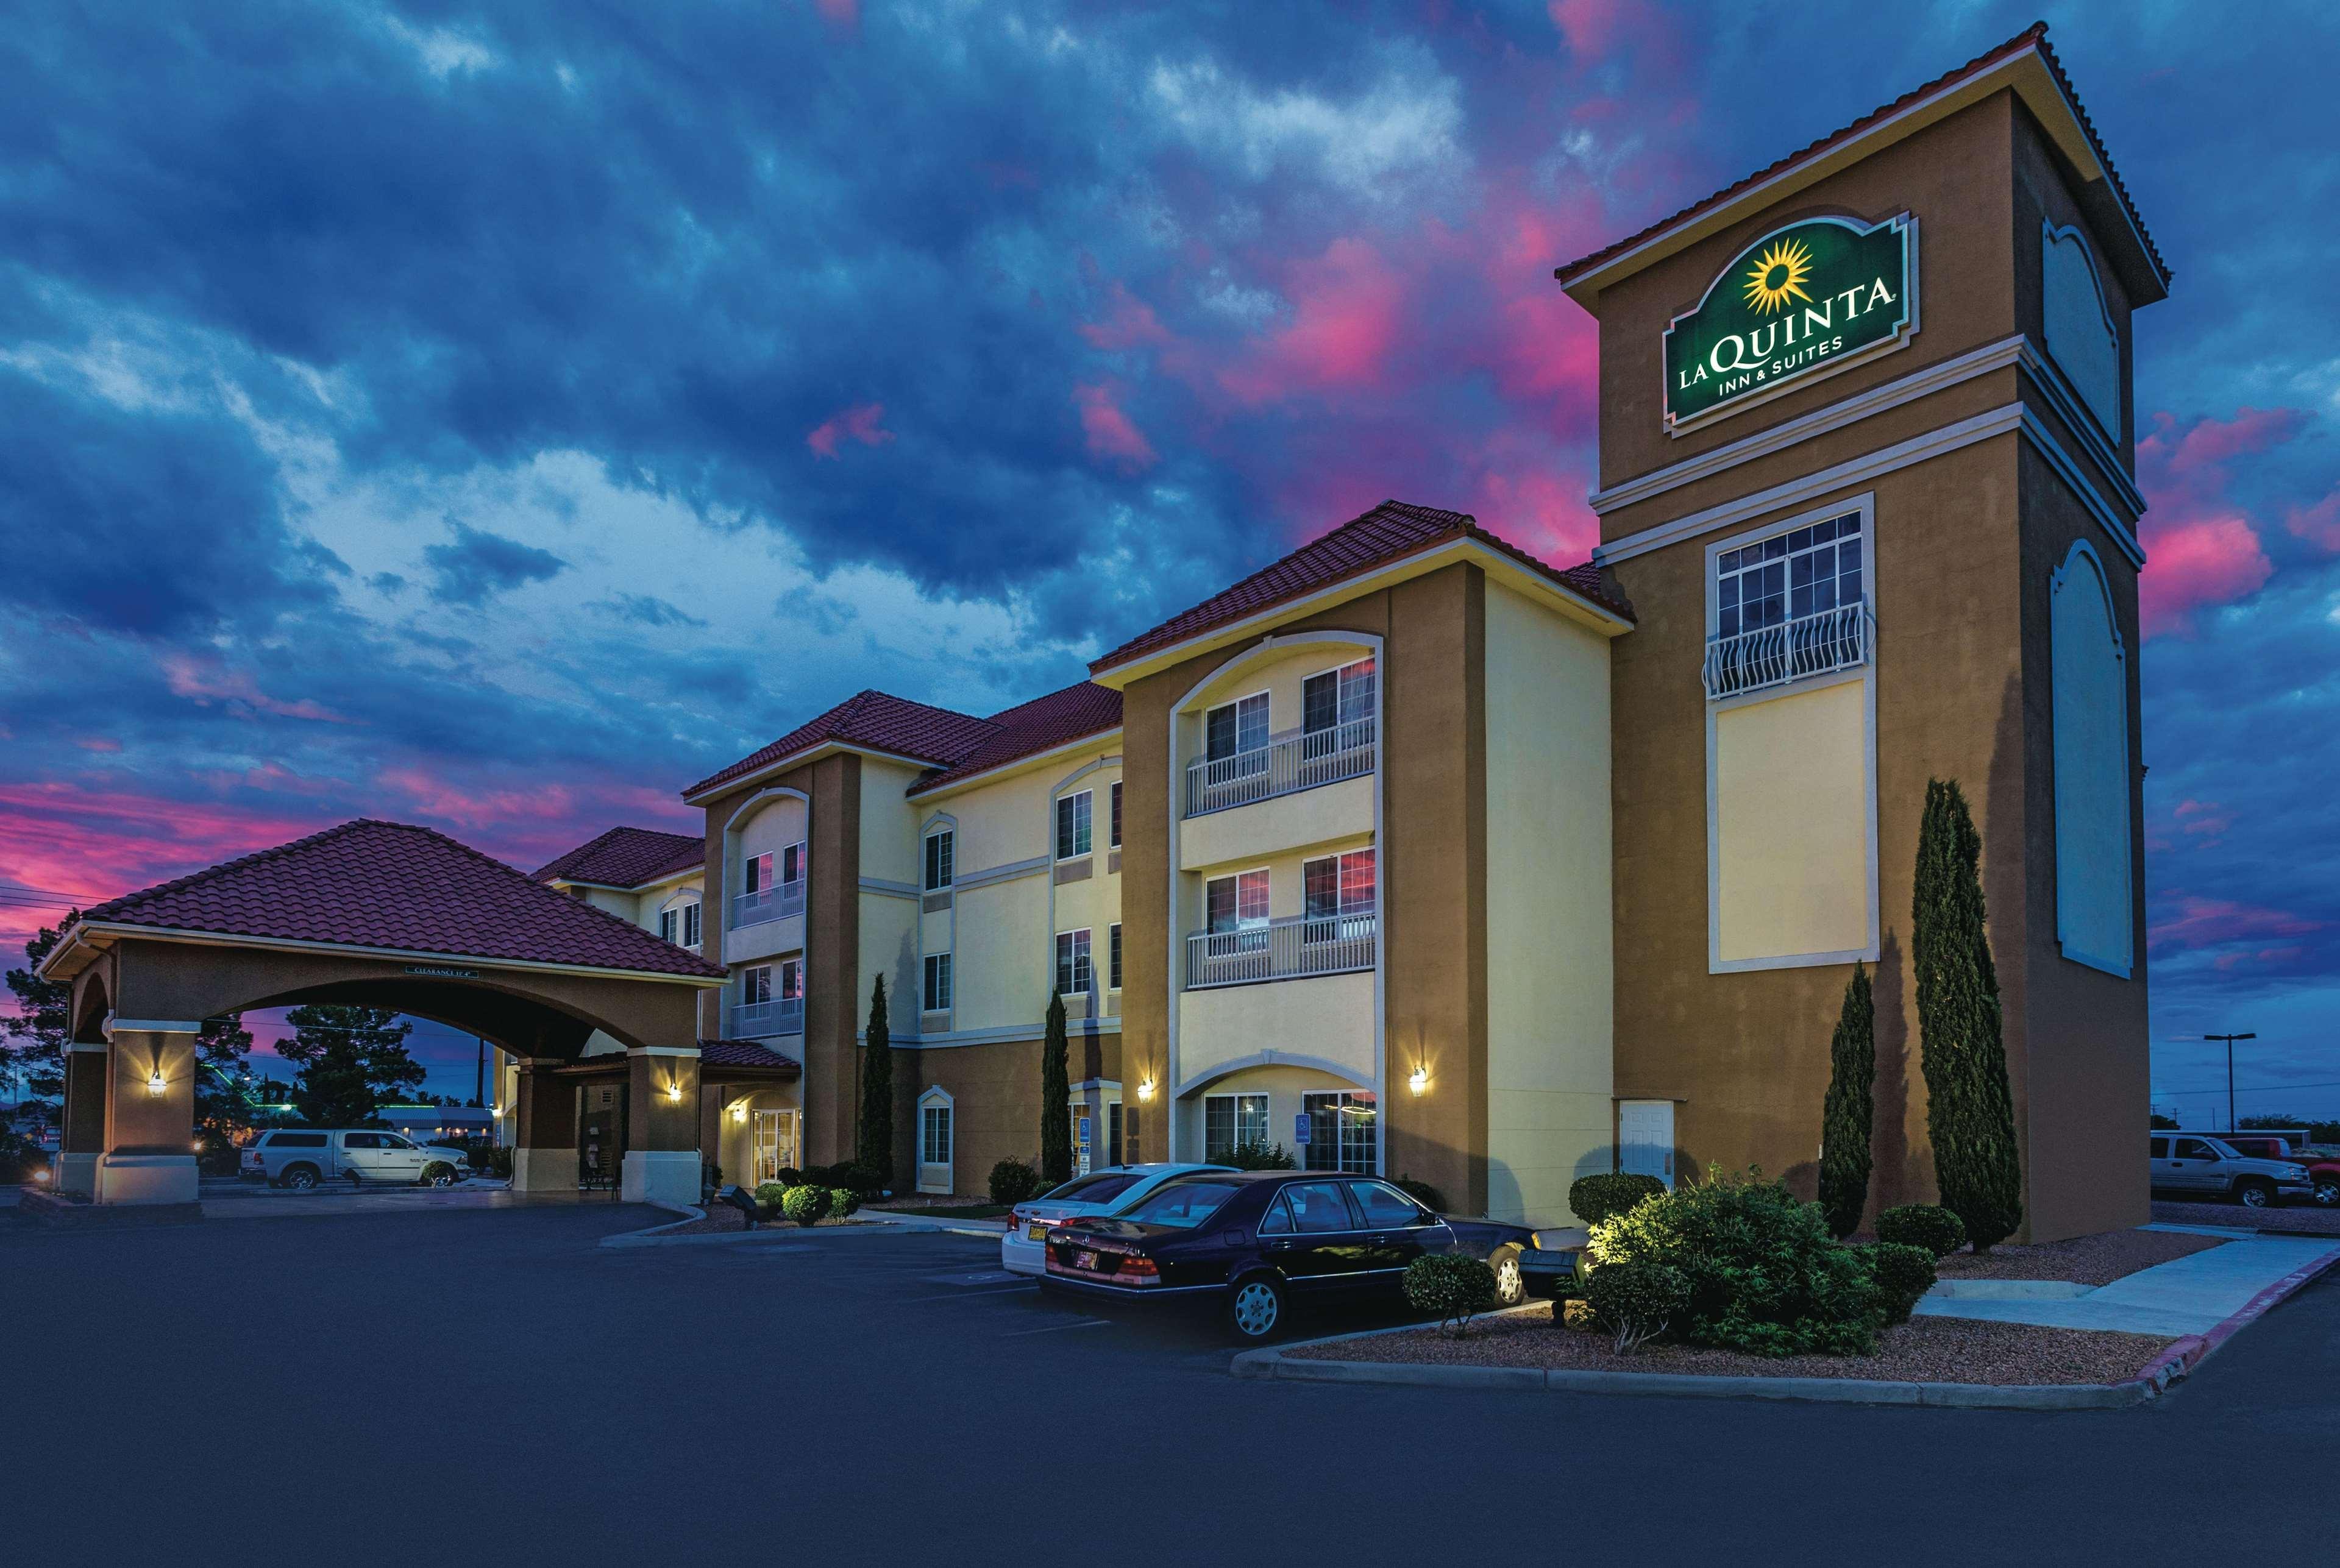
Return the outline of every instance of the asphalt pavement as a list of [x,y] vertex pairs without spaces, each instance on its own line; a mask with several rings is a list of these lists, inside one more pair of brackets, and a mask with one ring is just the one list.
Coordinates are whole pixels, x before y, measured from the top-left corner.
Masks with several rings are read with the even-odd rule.
[[15,1444],[0,1469],[10,1558],[29,1563],[263,1563],[365,1554],[570,1565],[651,1553],[667,1563],[1243,1563],[1259,1559],[1418,1563],[1487,1555],[1536,1560],[2093,1563],[2233,1549],[2279,1558],[2327,1542],[2340,1435],[2340,1285],[2319,1284],[2243,1334],[2169,1397],[2133,1410],[2044,1414],[1237,1382],[1210,1322],[1107,1317],[1000,1276],[994,1245],[948,1234],[802,1233],[732,1245],[608,1249],[599,1238],[667,1218],[624,1205],[413,1208],[96,1235],[47,1233],[0,1215]]

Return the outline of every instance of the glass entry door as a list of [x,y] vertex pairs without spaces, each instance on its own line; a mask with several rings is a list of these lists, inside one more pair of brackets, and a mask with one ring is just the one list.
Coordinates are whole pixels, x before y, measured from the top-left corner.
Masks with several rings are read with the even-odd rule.
[[800,1169],[799,1147],[800,1111],[787,1109],[754,1109],[752,1113],[752,1154],[755,1184],[777,1180],[781,1169]]

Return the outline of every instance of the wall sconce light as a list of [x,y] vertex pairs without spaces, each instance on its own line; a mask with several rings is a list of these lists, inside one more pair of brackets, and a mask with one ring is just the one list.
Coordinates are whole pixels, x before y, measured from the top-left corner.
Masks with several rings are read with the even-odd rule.
[[1141,1081],[1137,1089],[1138,1099],[1143,1102],[1150,1101],[1154,1097],[1155,1087],[1154,1080],[1149,1078]]
[[666,1087],[666,1095],[671,1102],[679,1102],[683,1095],[682,1087],[678,1080],[669,1082]]
[[744,1122],[747,1119],[748,1109],[747,1103],[743,1100],[734,1104],[731,1109],[731,1115],[734,1121]]
[[1408,1085],[1412,1093],[1418,1097],[1423,1094],[1426,1090],[1429,1080],[1429,1075],[1426,1067],[1417,1066],[1409,1077]]
[[159,1096],[164,1093],[167,1088],[167,1080],[159,1067],[153,1071],[147,1082],[147,1086],[151,1094]]

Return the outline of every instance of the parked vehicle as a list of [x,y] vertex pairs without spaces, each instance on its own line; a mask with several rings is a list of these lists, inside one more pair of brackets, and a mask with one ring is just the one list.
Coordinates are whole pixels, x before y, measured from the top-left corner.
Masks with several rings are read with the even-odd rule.
[[2325,1207],[2340,1207],[2340,1157],[2296,1149],[2284,1139],[2267,1134],[2223,1134],[2218,1139],[2246,1157],[2304,1165],[2308,1172],[2315,1202]]
[[330,1178],[346,1179],[353,1185],[383,1184],[451,1186],[470,1174],[467,1158],[460,1149],[418,1145],[400,1134],[373,1129],[269,1129],[243,1151],[241,1173],[246,1178],[264,1178],[272,1186],[312,1189]]
[[1483,1258],[1496,1270],[1501,1305],[1516,1305],[1526,1294],[1518,1257],[1533,1235],[1525,1227],[1437,1216],[1384,1180],[1328,1172],[1277,1170],[1183,1175],[1171,1178],[1112,1215],[1074,1219],[1048,1230],[1044,1287],[1105,1302],[1181,1304],[1217,1308],[1238,1340],[1262,1342],[1282,1330],[1292,1311],[1340,1301],[1401,1299],[1403,1275],[1413,1258],[1432,1253],[1461,1253]]
[[2225,1198],[2253,1207],[2274,1207],[2285,1196],[2310,1196],[2314,1188],[2306,1168],[2294,1159],[2250,1158],[2221,1139],[2202,1135],[2156,1133],[2150,1137],[2149,1178],[2153,1190],[2175,1198]]
[[1013,1207],[1002,1241],[1001,1266],[1007,1270],[1037,1277],[1046,1274],[1046,1237],[1050,1228],[1071,1219],[1111,1213],[1146,1196],[1168,1178],[1190,1173],[1225,1171],[1233,1169],[1215,1165],[1156,1163],[1109,1167],[1076,1178]]

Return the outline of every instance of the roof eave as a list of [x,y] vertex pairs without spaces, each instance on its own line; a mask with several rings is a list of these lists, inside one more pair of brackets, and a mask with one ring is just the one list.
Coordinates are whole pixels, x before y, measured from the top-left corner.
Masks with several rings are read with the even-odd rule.
[[2102,160],[2097,143],[2035,37],[1972,74],[1954,80],[1874,123],[1817,149],[1808,156],[1710,207],[1696,208],[1615,255],[1558,267],[1553,272],[1569,296],[1590,312],[1601,291],[1742,221],[1752,211],[1775,204],[1886,147],[2003,90],[2012,90],[2025,103],[2080,174],[2087,192],[2096,193],[2103,225],[2120,240],[2112,256],[2136,306],[2166,299],[2170,276],[2146,239],[2140,221]]
[[[274,950],[444,964],[451,960],[490,969],[630,979],[687,984],[708,990],[724,984],[729,975],[722,971],[695,973],[504,958],[479,954],[255,936],[196,929],[152,926],[123,922],[97,922],[76,926],[76,935],[86,933],[94,948],[125,937],[203,946],[253,946]],[[63,942],[40,970],[47,977],[51,962],[64,949]]]
[[833,754],[850,753],[922,769],[949,765],[948,759],[916,756],[844,740],[828,739],[775,759],[747,773],[727,778],[719,774],[685,790],[681,797],[687,805],[699,806],[749,784],[759,782],[781,772],[808,764]]
[[906,798],[926,800],[942,798],[979,784],[995,781],[998,777],[1041,764],[1069,753],[1088,748],[1106,737],[1119,737],[1124,727],[1116,724],[1068,740],[1026,755],[1009,759],[961,777],[929,784],[914,784],[905,791]]

